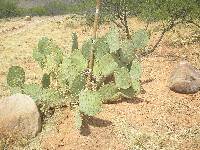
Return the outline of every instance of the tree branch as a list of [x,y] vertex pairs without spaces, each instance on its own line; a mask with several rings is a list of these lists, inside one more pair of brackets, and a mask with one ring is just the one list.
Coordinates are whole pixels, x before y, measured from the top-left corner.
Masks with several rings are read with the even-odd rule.
[[158,40],[153,47],[154,48],[152,48],[146,52],[142,53],[142,56],[145,56],[155,51],[155,50],[158,46],[162,40],[164,36],[166,33],[167,32],[169,31],[178,24],[182,22],[182,21],[175,22],[176,20],[175,19],[171,19],[171,20],[167,26],[165,27],[161,33],[161,35]]

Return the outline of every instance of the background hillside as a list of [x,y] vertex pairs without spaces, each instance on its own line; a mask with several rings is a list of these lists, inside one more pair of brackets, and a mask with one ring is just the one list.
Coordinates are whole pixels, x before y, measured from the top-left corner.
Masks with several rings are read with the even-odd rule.
[[45,0],[0,0],[0,18],[6,18],[20,16],[28,16],[26,15],[35,16],[45,16],[54,15],[73,14],[82,14],[87,11],[90,10],[95,7],[95,1],[91,0]]
[[72,4],[77,3],[85,0],[18,0],[17,3],[18,7],[25,8],[30,8],[35,7],[48,5],[49,3],[57,1],[55,2],[59,2],[67,4]]

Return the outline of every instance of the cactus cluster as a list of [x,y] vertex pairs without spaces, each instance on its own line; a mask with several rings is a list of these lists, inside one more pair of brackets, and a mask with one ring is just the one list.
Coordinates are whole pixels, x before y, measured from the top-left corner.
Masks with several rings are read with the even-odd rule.
[[[7,78],[8,86],[15,87],[15,91],[20,91],[31,96],[36,100],[42,100],[50,103],[60,99],[65,99],[66,94],[70,94],[77,103],[76,116],[78,127],[81,127],[82,122],[80,117],[84,114],[90,116],[94,115],[101,111],[101,105],[104,103],[115,100],[120,96],[131,98],[140,92],[140,83],[141,69],[140,64],[136,58],[135,53],[136,49],[141,49],[145,47],[148,41],[148,34],[143,30],[139,30],[132,35],[132,39],[128,40],[122,40],[118,31],[115,27],[110,29],[109,33],[93,42],[92,39],[85,41],[80,49],[78,47],[78,38],[75,32],[72,35],[72,49],[70,54],[66,57],[63,53],[49,38],[42,38],[39,42],[37,47],[33,51],[33,57],[38,63],[44,71],[44,74],[41,80],[41,86],[36,84],[24,84],[25,80],[25,74],[22,68],[18,67],[18,66],[10,68]],[[92,73],[92,78],[95,89],[91,90],[86,88],[86,82],[88,67],[89,52],[92,47],[94,48],[94,65]],[[52,82],[56,81],[56,87]]]
[[62,62],[63,56],[62,52],[57,46],[53,44],[52,40],[51,40],[47,38],[42,38],[39,42],[37,47],[33,51],[33,57],[38,63],[42,69],[43,69],[44,73],[41,80],[41,85],[35,83],[27,84],[25,82],[25,73],[24,69],[19,66],[13,66],[9,68],[9,71],[7,75],[7,83],[9,86],[12,94],[17,93],[21,93],[26,94],[32,97],[36,102],[37,103],[41,104],[41,101],[46,108],[46,110],[42,110],[42,111],[46,111],[51,107],[56,105],[59,104],[60,96],[62,94],[58,93],[58,90],[53,87],[51,87],[51,78],[56,78],[59,66]]
[[[130,40],[124,39],[126,40],[121,40],[119,34],[118,30],[113,27],[107,35],[96,40],[94,44],[94,54],[95,56],[93,72],[93,77],[97,86],[96,91],[89,91],[86,89],[82,88],[82,90],[77,93],[79,97],[78,101],[79,103],[79,113],[76,113],[77,115],[82,113],[88,115],[94,115],[100,111],[101,105],[103,103],[109,102],[117,99],[122,96],[128,98],[132,98],[137,95],[140,91],[140,87],[141,67],[139,62],[136,58],[136,51],[139,49],[144,49],[148,41],[148,34],[143,30],[139,30],[133,34]],[[81,52],[82,54],[78,56],[83,59],[83,56],[87,61],[89,52],[92,46],[92,40],[90,39],[83,44]],[[80,123],[80,116],[76,120]]]
[[[126,97],[131,98],[135,96],[140,90],[140,83],[141,69],[140,64],[136,58],[135,51],[145,47],[148,41],[148,35],[144,30],[140,30],[136,32],[132,35],[132,39],[128,40],[121,40],[119,34],[118,30],[115,28],[111,28],[110,32],[104,37],[97,40],[96,43],[97,45],[95,51],[95,60],[93,73],[95,77],[99,83],[96,83],[99,85],[99,89],[103,98],[102,100],[106,99],[105,101],[109,100],[103,96],[108,94],[112,101],[111,97],[117,95],[122,95]],[[109,77],[109,76],[114,77],[107,83],[101,81],[101,80]],[[106,90],[103,93],[104,86]],[[83,46],[83,53],[85,50]],[[146,39],[142,39],[143,36]],[[98,50],[102,48],[102,51]],[[110,94],[107,92],[111,92]]]

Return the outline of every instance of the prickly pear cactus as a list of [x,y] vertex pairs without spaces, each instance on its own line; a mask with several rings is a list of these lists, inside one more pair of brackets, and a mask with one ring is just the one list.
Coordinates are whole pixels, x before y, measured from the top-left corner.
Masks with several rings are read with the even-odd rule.
[[108,83],[110,84],[103,85],[99,90],[100,96],[102,97],[103,103],[111,102],[116,100],[116,98],[118,98],[117,92],[118,94],[119,90],[116,85],[115,83]]
[[[96,63],[97,66],[95,66],[95,70],[94,70],[95,72],[94,72],[96,75],[96,70],[98,72],[100,71],[100,74],[100,75],[107,76],[113,73],[118,67],[118,65],[115,61],[111,55],[112,54],[107,54],[105,55],[97,62]],[[99,73],[97,73],[98,75]]]
[[25,79],[25,73],[23,68],[19,66],[12,66],[11,68],[10,66],[7,76],[7,84],[11,87],[22,87],[24,85]]
[[9,87],[11,95],[12,94],[13,96],[13,94],[22,93],[22,88],[20,87]]
[[45,88],[49,88],[50,84],[50,75],[46,73],[45,73],[42,78],[42,87]]
[[107,36],[107,40],[110,50],[110,52],[117,52],[115,51],[119,50],[120,46],[120,40],[119,33],[117,28],[112,27],[110,31],[107,35],[106,38]]
[[76,128],[80,130],[82,125],[83,121],[80,110],[78,109],[80,108],[76,108],[75,113],[75,124]]
[[86,89],[82,91],[79,96],[79,107],[80,111],[89,116],[93,116],[97,114],[97,113],[101,111],[102,100],[100,95],[99,92],[93,91],[91,91]]
[[42,87],[39,86],[41,85],[35,84],[25,84],[22,88],[22,93],[28,95],[32,98],[34,99],[32,100],[38,101],[36,100],[41,100],[42,96]]
[[148,34],[145,30],[141,29],[137,31],[132,35],[132,40],[134,48],[139,49],[140,49],[144,48],[147,44],[149,40],[149,38]]
[[128,69],[124,67],[118,69],[114,72],[115,82],[117,87],[121,89],[128,89],[131,85],[131,79]]
[[57,70],[60,64],[62,63],[63,59],[63,54],[61,50],[58,46],[54,44],[52,40],[45,37],[41,39],[38,44],[38,47],[33,50],[33,57],[38,63],[43,70],[45,70],[45,72],[49,73],[49,74],[53,72],[57,72]]
[[74,31],[72,34],[72,51],[74,51],[74,50],[78,49],[78,38],[76,33]]
[[[80,128],[82,124],[82,115],[94,116],[102,110],[102,103],[104,103],[116,100],[121,96],[129,98],[132,98],[140,92],[140,87],[141,67],[139,62],[137,59],[135,51],[139,49],[143,49],[146,45],[148,41],[148,34],[143,30],[136,31],[132,36],[132,39],[128,40],[122,40],[118,31],[116,28],[111,28],[108,34],[93,41],[90,39],[83,43],[81,50],[79,50],[76,32],[72,34],[72,52],[66,56],[64,56],[62,51],[48,38],[42,38],[39,42],[37,48],[34,49],[33,54],[34,59],[38,62],[42,69],[45,73],[42,78],[41,85],[32,84],[24,85],[25,77],[25,73],[21,67],[17,66],[10,68],[7,78],[8,85],[12,87],[21,87],[18,90],[33,97],[35,100],[39,100],[50,107],[57,105],[63,99],[67,99],[70,95],[75,103],[77,108],[76,113],[77,127]],[[94,65],[91,76],[94,87],[92,90],[87,89],[86,82],[88,71],[88,62],[90,49],[94,48]],[[50,87],[50,77],[52,83]]]

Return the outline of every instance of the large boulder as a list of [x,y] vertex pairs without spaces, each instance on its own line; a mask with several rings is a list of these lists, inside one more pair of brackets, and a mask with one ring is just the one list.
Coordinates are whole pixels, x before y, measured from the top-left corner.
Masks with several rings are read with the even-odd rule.
[[35,137],[37,133],[41,130],[41,120],[39,112],[37,107],[34,101],[29,96],[21,94],[16,94],[9,97],[3,98],[5,99],[0,100],[0,139],[3,138],[11,137],[17,140],[19,139],[17,138],[30,138]]
[[169,88],[173,91],[178,93],[187,94],[192,94],[198,92],[200,89],[200,70],[197,69],[191,65],[188,61],[184,60],[179,62],[172,72],[169,81]]

